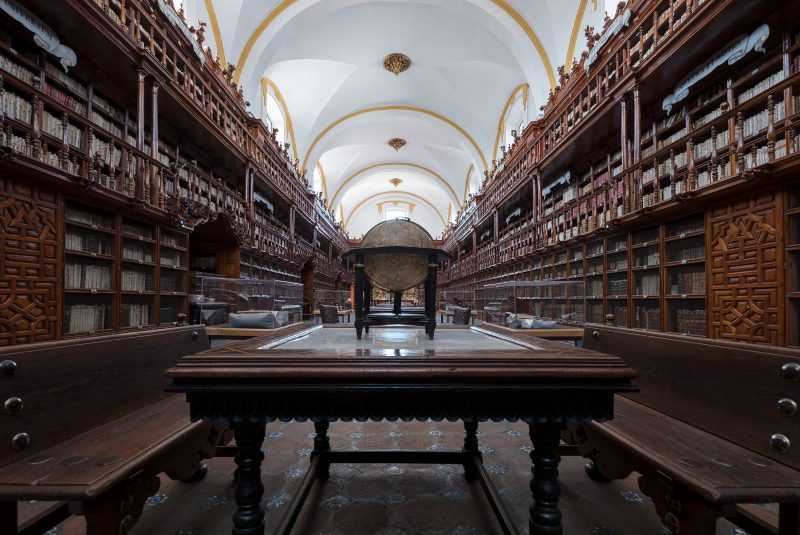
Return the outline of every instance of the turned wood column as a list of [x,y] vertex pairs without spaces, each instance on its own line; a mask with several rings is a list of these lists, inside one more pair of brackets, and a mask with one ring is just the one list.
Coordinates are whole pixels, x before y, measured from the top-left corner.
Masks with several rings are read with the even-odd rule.
[[530,508],[529,529],[530,535],[563,535],[562,516],[559,506],[560,488],[558,477],[558,467],[560,460],[558,449],[560,439],[561,425],[549,422],[541,424],[529,423],[530,435],[533,445],[533,449],[530,454],[533,465],[532,472],[533,476],[530,486],[533,498],[533,503]]
[[[474,419],[464,419],[465,436],[462,451],[480,459],[481,455],[479,449],[478,439],[477,438],[478,420]],[[464,463],[464,474],[467,481],[473,481],[479,476],[471,460]]]
[[427,322],[427,333],[430,340],[433,340],[436,326],[436,298],[437,278],[438,266],[436,253],[428,256],[428,274],[425,287],[425,310]]
[[152,139],[151,148],[151,155],[153,159],[158,160],[159,154],[159,113],[158,96],[160,87],[157,83],[153,83],[151,88],[152,94],[152,114],[151,135]]
[[360,254],[356,256],[354,267],[355,275],[355,323],[357,339],[361,340],[362,332],[366,318],[365,311],[365,301],[366,279],[364,268],[364,257]]
[[264,516],[265,512],[261,504],[264,488],[261,476],[261,467],[264,457],[262,447],[265,437],[266,427],[264,423],[254,422],[247,419],[232,424],[238,451],[235,460],[237,467],[238,480],[235,494],[236,502],[236,509],[233,516],[233,535],[263,535],[265,528]]
[[145,137],[145,105],[146,75],[144,71],[140,69],[137,72],[138,87],[137,94],[137,143],[136,148],[141,151],[144,151]]
[[[620,108],[621,118],[620,129],[621,157],[622,167],[625,171],[630,164],[627,139],[628,141],[627,103],[624,95],[620,100]],[[630,197],[630,191],[627,186],[623,192],[623,211],[628,212],[629,201]],[[613,172],[609,166],[609,185],[615,192],[615,177],[612,176]],[[617,196],[614,192],[615,207],[616,209],[616,200]],[[610,208],[606,205],[606,211]],[[615,209],[614,218],[617,215]],[[623,176],[627,176],[626,172]]]
[[[640,162],[641,156],[641,112],[640,91],[638,85],[633,88],[633,160],[632,165],[636,165]],[[629,204],[628,211],[636,210],[639,206],[641,195],[640,189],[641,173],[641,168],[637,167],[634,172],[632,177],[628,182],[630,186],[630,190],[629,194],[631,198]]]
[[400,315],[401,311],[401,307],[403,291],[395,291],[393,297],[393,313],[396,315]]
[[331,450],[329,436],[328,438],[329,421],[324,420],[322,421],[314,422],[315,435],[314,442],[314,448],[312,453],[312,457],[317,456],[322,456],[318,468],[317,477],[324,481],[330,478],[330,462],[325,458],[325,454]]

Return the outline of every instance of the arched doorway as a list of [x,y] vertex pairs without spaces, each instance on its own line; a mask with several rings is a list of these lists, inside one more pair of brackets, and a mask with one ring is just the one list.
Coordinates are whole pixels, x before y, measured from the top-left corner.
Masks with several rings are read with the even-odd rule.
[[198,225],[190,234],[190,263],[192,271],[233,278],[238,278],[240,274],[240,246],[232,229],[226,217],[222,216]]

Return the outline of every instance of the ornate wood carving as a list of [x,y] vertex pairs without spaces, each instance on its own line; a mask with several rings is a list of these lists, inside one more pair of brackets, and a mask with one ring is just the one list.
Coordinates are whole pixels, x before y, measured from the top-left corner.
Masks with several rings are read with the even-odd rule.
[[783,344],[783,314],[781,290],[783,273],[781,262],[782,257],[780,249],[781,215],[778,193],[771,191],[738,200],[710,211],[710,291],[711,337],[776,345]]
[[57,337],[57,288],[58,274],[56,208],[56,197],[53,193],[16,181],[0,178],[0,346],[49,340]]

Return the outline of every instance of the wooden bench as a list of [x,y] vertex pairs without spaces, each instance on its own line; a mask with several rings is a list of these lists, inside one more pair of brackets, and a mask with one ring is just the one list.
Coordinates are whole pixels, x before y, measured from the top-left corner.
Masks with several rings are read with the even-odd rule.
[[[158,491],[160,472],[187,483],[200,480],[206,474],[202,460],[215,455],[217,445],[230,439],[225,429],[202,422],[191,422],[183,396],[165,394],[163,372],[183,356],[210,348],[207,336],[203,327],[181,327],[35,344],[0,350],[0,390],[6,409],[0,418],[0,533],[32,535],[45,532],[72,514],[85,515],[88,535],[125,534],[141,515],[145,500]],[[49,503],[30,510],[26,500]]]
[[[640,392],[616,397],[614,421],[570,427],[570,439],[576,443],[582,455],[591,459],[586,470],[594,480],[620,479],[638,471],[640,489],[652,499],[663,524],[674,534],[715,535],[717,519],[724,517],[752,534],[778,533],[782,535],[800,535],[800,415],[791,415],[792,404],[787,400],[800,400],[800,385],[791,375],[800,362],[800,353],[796,350],[599,326],[585,329],[584,347],[620,356],[640,373]],[[766,509],[747,504],[779,503],[778,517]],[[796,444],[785,450],[784,436]]]

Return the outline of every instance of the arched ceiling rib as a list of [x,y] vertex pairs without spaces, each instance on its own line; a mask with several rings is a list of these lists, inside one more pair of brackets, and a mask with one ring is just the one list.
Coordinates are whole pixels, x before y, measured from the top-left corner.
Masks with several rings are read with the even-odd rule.
[[[344,217],[369,195],[392,194],[394,188],[382,172],[417,173],[411,182],[423,189],[405,190],[425,197],[442,216],[457,211],[497,156],[499,146],[508,144],[509,132],[534,119],[556,79],[556,68],[579,54],[584,45],[583,27],[602,25],[604,3],[592,0],[332,0],[182,0],[192,23],[206,21],[213,39],[206,39],[222,59],[236,64],[235,78],[241,83],[255,115],[259,115],[263,91],[269,91],[281,109],[291,152],[310,176],[315,167],[322,178],[315,181],[333,209]],[[411,57],[411,68],[397,76],[383,69],[384,55],[398,51]],[[408,142],[398,152],[386,143],[395,136]],[[376,215],[370,210],[360,209],[352,221]]]

